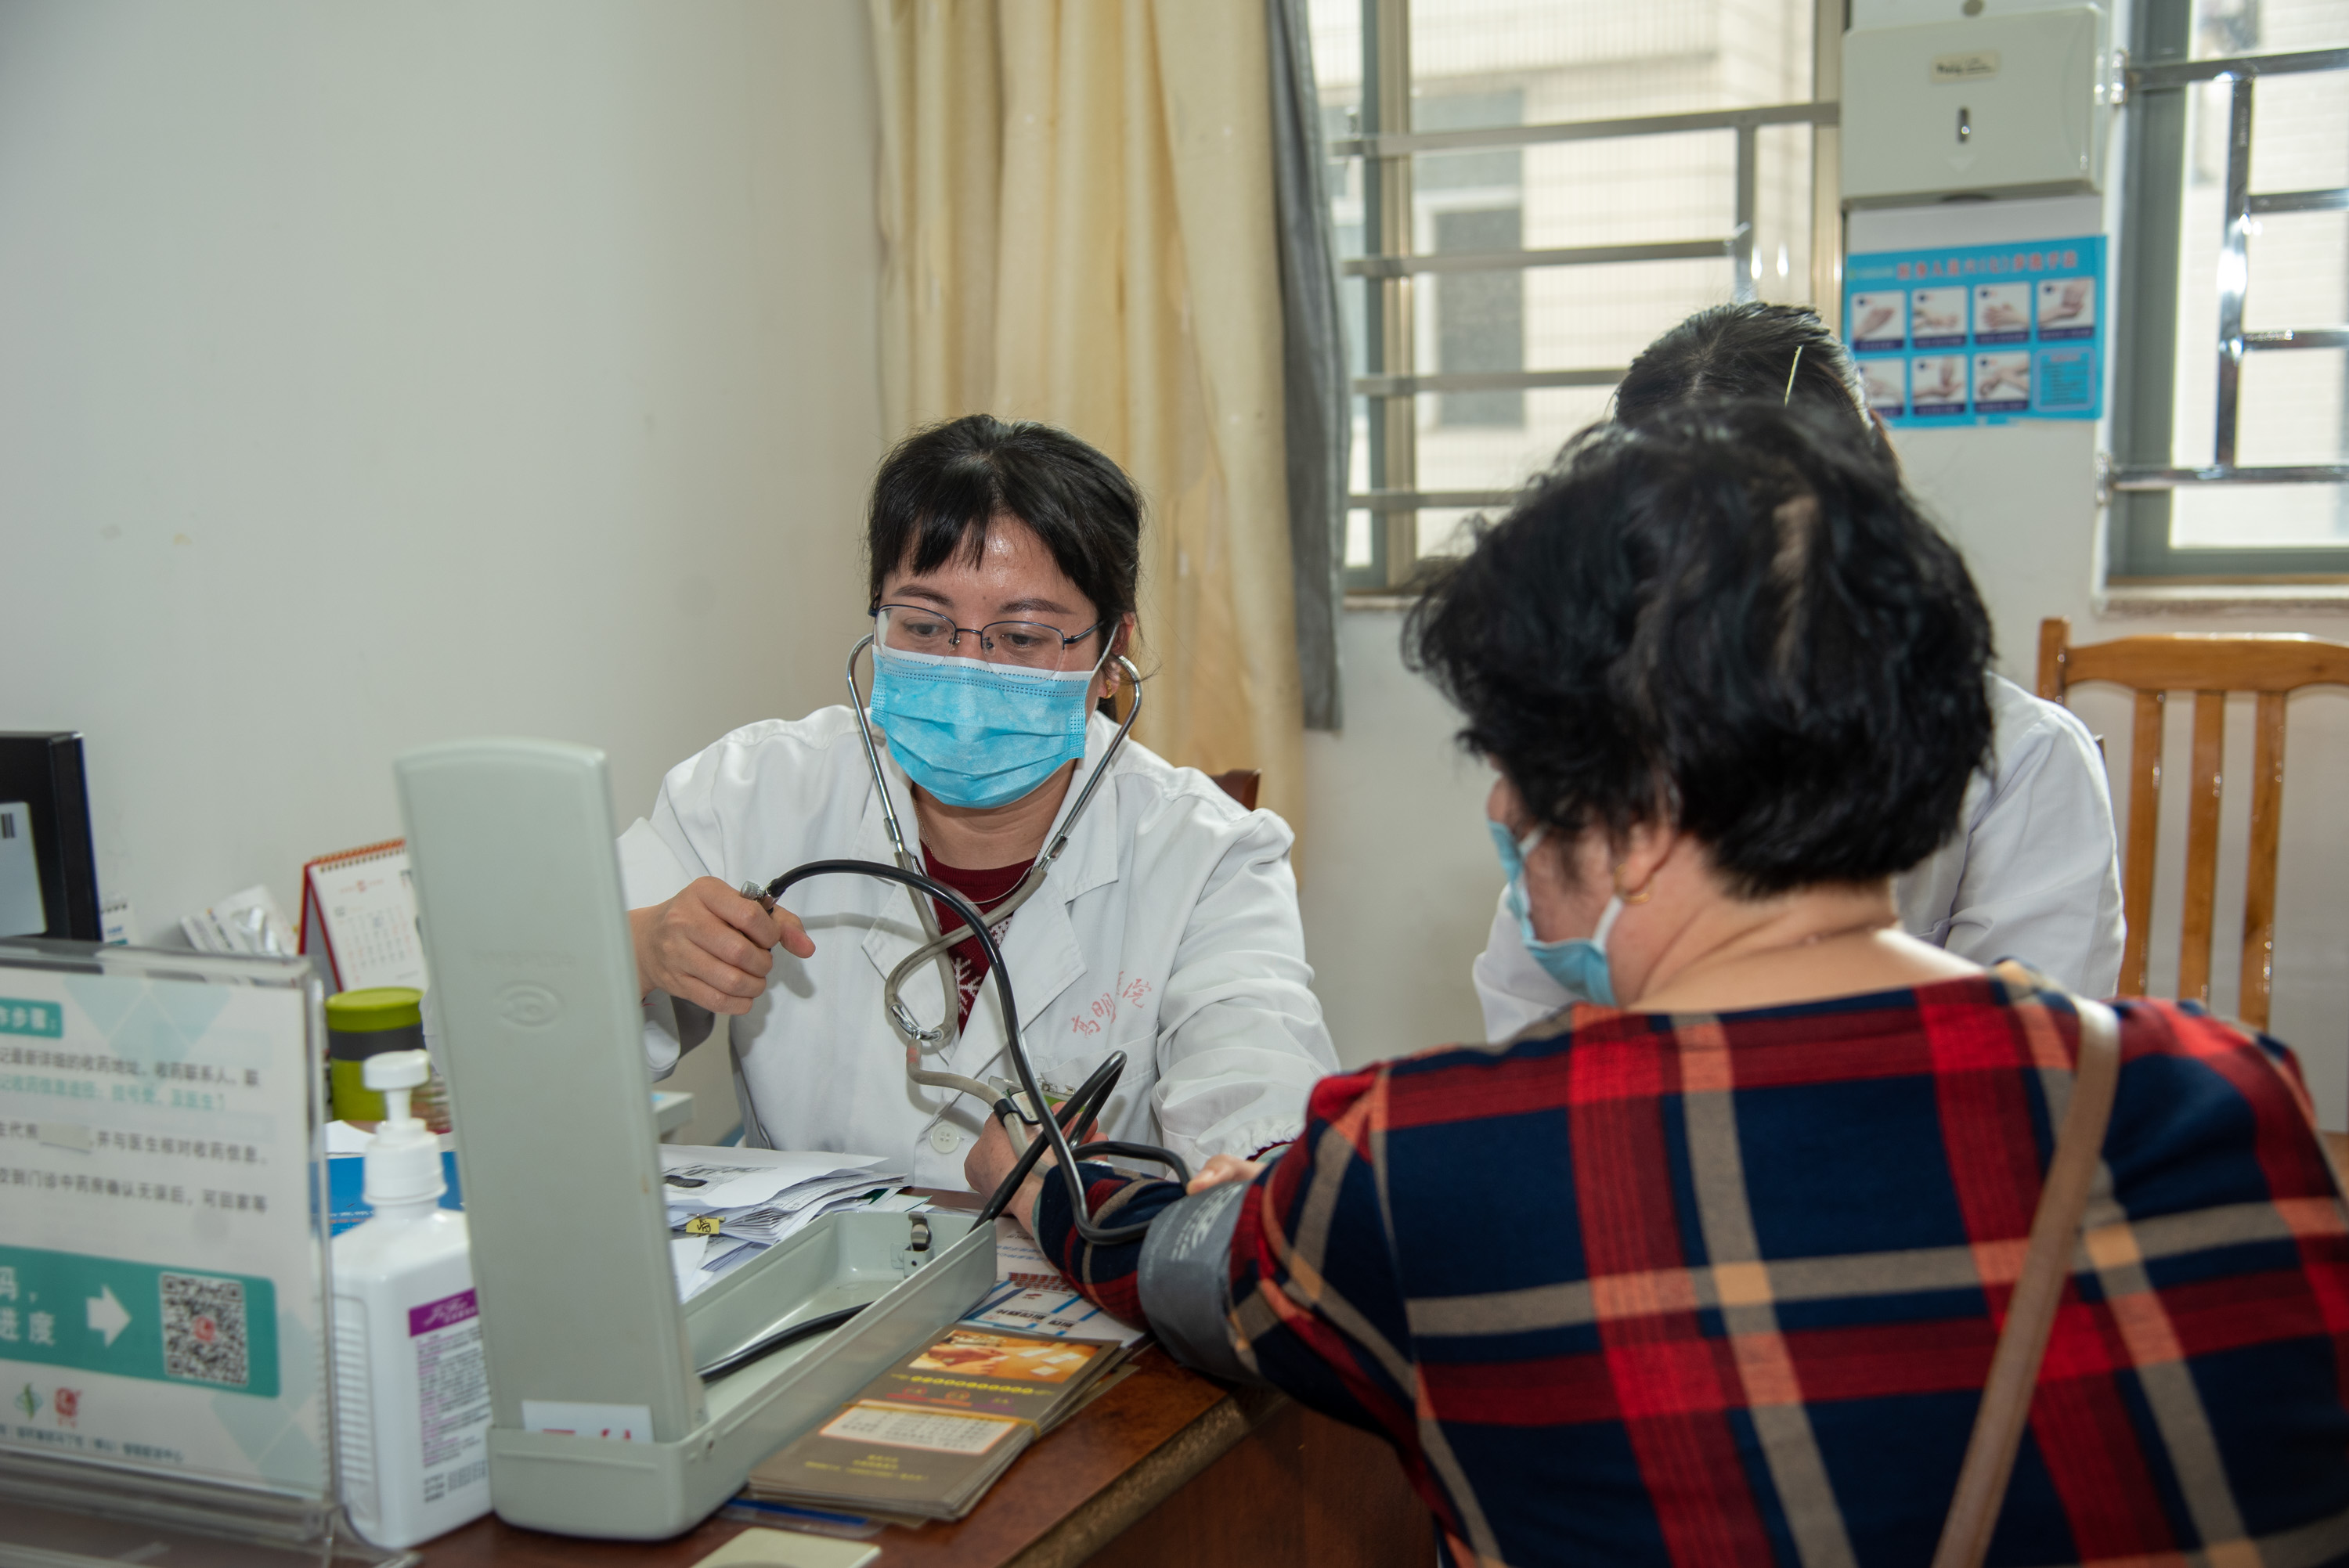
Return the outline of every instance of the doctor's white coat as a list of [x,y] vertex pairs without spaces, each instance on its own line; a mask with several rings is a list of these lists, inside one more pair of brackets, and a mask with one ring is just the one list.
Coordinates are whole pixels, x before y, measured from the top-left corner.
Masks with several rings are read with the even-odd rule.
[[[999,934],[1025,1041],[1040,1078],[1071,1089],[1112,1049],[1129,1057],[1101,1136],[1164,1145],[1196,1165],[1212,1153],[1250,1154],[1299,1131],[1311,1085],[1338,1068],[1306,965],[1287,826],[1268,811],[1244,811],[1200,771],[1176,768],[1129,739],[1043,885]],[[986,1116],[974,1099],[908,1081],[902,1042],[884,1016],[883,979],[924,937],[910,889],[844,874],[809,880],[784,895],[817,948],[805,962],[778,948],[768,987],[747,1016],[719,1021],[710,1049],[730,1042],[745,1101],[745,1140],[779,1148],[849,1150],[904,1161],[916,1185],[963,1188],[962,1162]],[[850,709],[833,706],[795,721],[767,720],[735,731],[668,773],[650,813],[621,835],[619,854],[628,907],[661,903],[698,876],[763,883],[811,860],[891,860],[884,820]],[[982,987],[961,1038],[926,1064],[975,1078],[1012,1077],[993,980]],[[709,1016],[656,991],[646,1002],[647,1062],[661,1076],[711,1027]],[[952,1016],[937,964],[911,975],[902,995],[924,1025]],[[1115,730],[1096,715],[1064,817]],[[905,777],[884,749],[883,767],[904,830],[918,830]]]

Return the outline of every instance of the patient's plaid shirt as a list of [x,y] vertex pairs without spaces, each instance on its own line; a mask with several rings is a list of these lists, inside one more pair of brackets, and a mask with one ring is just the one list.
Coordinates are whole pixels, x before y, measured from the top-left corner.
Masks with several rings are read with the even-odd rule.
[[[1321,1082],[1303,1137],[1257,1181],[1233,1240],[1229,1331],[1243,1357],[1305,1404],[1386,1436],[1433,1512],[1454,1563],[1925,1564],[1935,1548],[2073,1078],[2077,1022],[2064,995],[2013,966],[1931,987],[1712,1017],[1575,1007],[1503,1046],[1444,1048]],[[2124,1065],[2082,1249],[2054,1332],[1990,1561],[1993,1564],[2312,1564],[2349,1561],[2349,1226],[2290,1054],[2183,1005],[2122,1003]],[[1060,1183],[1044,1185],[1043,1243],[1097,1303],[1137,1322],[1133,1247],[1078,1245]],[[1093,1169],[1092,1207],[1127,1221],[1165,1206],[1179,1191]]]

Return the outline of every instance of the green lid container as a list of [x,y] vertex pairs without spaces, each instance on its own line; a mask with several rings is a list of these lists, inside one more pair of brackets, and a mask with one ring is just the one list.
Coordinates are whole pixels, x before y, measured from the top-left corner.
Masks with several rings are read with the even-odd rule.
[[[356,1036],[370,1035],[405,1028],[421,1028],[421,991],[409,987],[389,986],[346,991],[328,997],[325,1006],[328,1026],[333,1032]],[[394,1045],[370,1045],[357,1054],[369,1055],[379,1049],[404,1048]]]
[[423,1048],[419,990],[408,987],[376,987],[342,992],[327,998],[325,1007],[328,1030],[329,1085],[335,1117],[345,1121],[376,1121],[383,1119],[386,1109],[380,1093],[365,1088],[362,1067],[367,1057],[383,1051]]

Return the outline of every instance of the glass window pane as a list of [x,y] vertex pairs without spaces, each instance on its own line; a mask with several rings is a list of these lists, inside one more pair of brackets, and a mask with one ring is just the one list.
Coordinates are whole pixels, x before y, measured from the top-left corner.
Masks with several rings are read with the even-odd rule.
[[1309,0],[1308,11],[1316,83],[1324,108],[1338,108],[1341,116],[1359,103],[1362,59],[1361,26],[1362,12],[1361,0]]
[[[1434,273],[1432,291],[1434,368],[1440,373],[1511,372],[1525,368],[1525,275],[1522,270]],[[1490,253],[1519,249],[1521,211],[1513,206],[1433,213],[1436,253]],[[1439,420],[1445,425],[1521,427],[1525,421],[1525,394],[1519,389],[1476,389],[1438,394]]]
[[[2199,467],[2214,461],[2229,83],[2206,83],[2191,88],[2184,176],[2172,459],[2177,466]],[[2338,325],[2349,317],[2349,213],[2268,214],[2250,221],[2243,299],[2246,328],[2251,331]],[[2255,443],[2314,449],[2307,429],[2313,420],[2333,432],[2315,443],[2337,442],[2344,364],[2340,355],[2295,350],[2280,356],[2306,362],[2299,369],[2278,369],[2274,351],[2248,355],[2238,428],[2238,462],[2274,461],[2250,455]],[[2334,147],[2310,141],[2302,160],[2269,157],[2252,191],[2313,189],[2327,179],[2341,183]],[[2267,135],[2266,94],[2288,80],[2326,83],[2337,102],[2310,117],[2332,119],[2334,137],[2349,142],[2349,93],[2340,74],[2263,79],[2253,129],[2254,166],[2259,167]],[[2277,388],[2254,413],[2253,382]]]
[[[1418,553],[1422,557],[1464,554],[1467,544],[1467,526],[1471,519],[1482,514],[1475,511],[1445,509],[1423,511],[1417,514]],[[1499,509],[1494,509],[1492,514],[1497,517]]]
[[[1724,245],[1735,223],[1736,136],[1730,130],[1414,154],[1412,171],[1412,249],[1430,255],[1693,242],[1724,246],[1721,255],[1684,261],[1416,274],[1410,284],[1411,367],[1423,375],[1501,374],[1527,369],[1619,371],[1651,339],[1696,310],[1731,299],[1736,278]],[[1813,0],[1755,0],[1742,8],[1696,0],[1411,0],[1412,129],[1421,132],[1610,119],[1796,101],[1811,97]],[[1476,389],[1429,392],[1415,398],[1414,488],[1428,491],[1513,490],[1550,462],[1570,435],[1608,413],[1611,387]],[[1764,298],[1801,302],[1809,298],[1812,130],[1798,126],[1764,129],[1757,139],[1755,232],[1750,237]],[[1360,104],[1362,50],[1361,0],[1311,0],[1326,122]],[[1358,161],[1332,201],[1349,254],[1364,249]],[[1433,509],[1416,518],[1419,548],[1433,553],[1455,548],[1466,512]],[[1350,565],[1368,565],[1373,519],[1358,512],[1350,530]],[[1360,341],[1368,290],[1347,281],[1349,328]],[[1366,485],[1367,419],[1358,418],[1356,485]]]
[[[2261,77],[2255,86],[2251,191],[2263,192],[2339,187],[2349,183],[2349,77],[2337,71]],[[2332,8],[2344,19],[2334,45],[2349,41],[2349,3],[2336,0]]]
[[[1454,90],[1439,81],[1439,86],[1415,86],[1413,106],[1413,129],[1417,131],[1441,131],[1524,125],[1524,91],[1517,88]],[[1414,157],[1414,188],[1425,191],[1501,187],[1514,190],[1521,184],[1521,150],[1513,147],[1421,154]],[[1423,70],[1414,73],[1417,85],[1430,82]]]
[[1527,149],[1528,243],[1537,249],[1726,239],[1733,222],[1735,152],[1734,135],[1726,130],[1544,144]]
[[[1475,427],[1444,422],[1435,406],[1438,397],[1419,397],[1419,480],[1424,490],[1513,490],[1550,464],[1566,440],[1584,427],[1607,417],[1611,388],[1537,388],[1524,392],[1525,420],[1518,428]],[[1422,537],[1428,537],[1428,522],[1423,518]]]
[[1412,0],[1411,57],[1415,83],[1481,77],[1494,88],[1523,87],[1527,124],[1672,112],[1798,100],[1811,96],[1811,0],[1770,0],[1738,7],[1695,0]]
[[[1321,107],[1321,129],[1325,145],[1358,135],[1361,67],[1361,0],[1312,0],[1308,13],[1316,82]],[[1325,169],[1325,184],[1330,203],[1336,249],[1340,262],[1365,253],[1362,160],[1351,157],[1332,157]],[[1359,280],[1340,277],[1338,292],[1350,377],[1364,373],[1364,287]]]
[[[2245,296],[2245,326],[2253,331],[2342,325],[2349,317],[2349,211],[2267,214],[2251,219],[2246,248],[2249,284]],[[2349,98],[2349,73],[2335,78]]]
[[2217,276],[2223,228],[2227,137],[2229,112],[2226,83],[2202,83],[2188,88],[2188,119],[2181,217],[2172,460],[2177,466],[2201,467],[2212,461],[2217,377],[2218,313]]
[[1604,368],[1621,371],[1651,340],[1697,310],[1729,300],[1733,284],[1726,258],[1533,269],[1526,273],[1529,364],[1536,368]]
[[[2231,83],[2213,82],[2189,88],[2171,462],[2189,467],[2209,464],[2215,456],[2223,224]],[[2349,355],[2325,350],[2252,351],[2245,356],[2240,384],[2236,460],[2244,467],[2340,462],[2349,454]],[[2251,331],[2337,325],[2349,317],[2349,214],[2269,214],[2249,222],[2242,294],[2245,327]],[[2255,88],[2249,188],[2254,195],[2349,185],[2349,92],[2338,73],[2261,77]],[[2349,544],[2349,487],[2197,486],[2176,492],[2172,505],[2171,544],[2181,549]],[[2335,46],[2349,41],[2349,0],[2197,0],[2192,48],[2199,58]]]
[[2338,546],[2349,543],[2349,511],[2344,510],[2344,487],[2286,485],[2205,485],[2174,491],[2171,540],[2177,549],[2275,546]]
[[1757,134],[1757,226],[1758,288],[1762,299],[1775,303],[1808,303],[1810,295],[1813,129],[1806,125],[1762,128]]
[[2259,49],[2259,15],[2261,8],[2261,0],[2201,0],[2195,5],[2192,52],[2195,58],[2207,58],[2251,53]]
[[2192,53],[2198,58],[2334,46],[2349,42],[2349,8],[2340,0],[2199,0],[2195,6]]
[[2246,357],[2240,382],[2238,463],[2246,466],[2282,466],[2349,461],[2344,447],[2344,353],[2339,350],[2293,350],[2251,354]]

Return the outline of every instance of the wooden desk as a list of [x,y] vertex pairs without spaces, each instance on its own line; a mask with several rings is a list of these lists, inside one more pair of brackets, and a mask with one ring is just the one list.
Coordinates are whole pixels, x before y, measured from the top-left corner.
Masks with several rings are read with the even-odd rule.
[[[1432,1522],[1385,1443],[1261,1389],[1234,1392],[1184,1370],[1155,1347],[1139,1357],[1134,1372],[1019,1458],[964,1521],[881,1532],[879,1568],[1071,1568],[1100,1553],[1118,1568],[1191,1568],[1199,1564],[1246,1563],[1251,1568],[1336,1564],[1358,1568],[1426,1568],[1435,1554]],[[591,1542],[522,1530],[491,1517],[423,1547],[426,1568],[594,1568],[601,1563],[686,1568],[748,1526],[715,1519],[668,1542]]]

